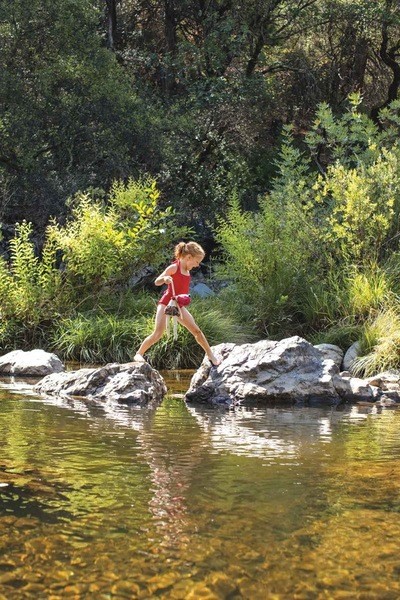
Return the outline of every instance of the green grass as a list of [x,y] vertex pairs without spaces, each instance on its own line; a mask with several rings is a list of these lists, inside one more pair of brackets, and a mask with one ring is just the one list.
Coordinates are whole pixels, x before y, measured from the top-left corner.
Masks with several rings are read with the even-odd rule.
[[[80,314],[73,318],[63,319],[54,330],[51,341],[52,350],[65,360],[76,360],[84,363],[127,362],[132,360],[141,342],[153,329],[155,309],[155,303],[153,298],[150,307],[141,305],[141,311],[128,317],[123,315],[127,309],[121,310],[122,315],[108,314]],[[211,345],[226,342],[240,343],[251,339],[251,332],[248,327],[238,324],[237,320],[227,312],[225,306],[212,299],[195,299],[189,309]],[[147,358],[155,368],[194,368],[198,366],[205,353],[189,332],[183,326],[178,326],[178,337],[176,341],[165,336],[148,351]]]
[[400,365],[400,305],[381,310],[372,318],[364,324],[360,340],[361,348],[363,355],[358,357],[354,362],[353,369],[356,374],[367,376],[375,375],[383,371],[393,369],[398,369]]
[[146,318],[142,316],[130,319],[113,315],[104,315],[82,314],[72,318],[68,318],[60,321],[52,336],[51,345],[54,351],[62,358],[68,360],[76,360],[84,363],[129,362],[133,357],[146,330]]

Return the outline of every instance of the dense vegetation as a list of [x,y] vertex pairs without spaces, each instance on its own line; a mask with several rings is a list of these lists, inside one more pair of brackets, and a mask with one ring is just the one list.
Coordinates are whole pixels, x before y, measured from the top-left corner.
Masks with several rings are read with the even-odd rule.
[[[124,360],[131,357],[139,338],[149,329],[154,300],[126,289],[129,278],[150,263],[156,270],[167,261],[175,240],[192,235],[216,252],[214,276],[229,282],[216,299],[192,307],[212,342],[299,333],[313,340],[335,342],[344,347],[359,339],[366,354],[358,366],[367,373],[386,366],[398,366],[400,310],[398,301],[399,165],[400,8],[395,0],[245,0],[162,0],[14,0],[0,5],[0,218],[3,223],[3,256],[0,266],[0,347],[41,345],[82,360]],[[200,357],[183,334],[174,365],[190,366]],[[153,350],[153,360],[160,366],[171,353],[162,345]]]

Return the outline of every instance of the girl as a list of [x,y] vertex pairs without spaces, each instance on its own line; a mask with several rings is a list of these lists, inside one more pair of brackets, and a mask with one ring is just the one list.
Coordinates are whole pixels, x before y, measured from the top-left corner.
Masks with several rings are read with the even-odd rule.
[[[181,242],[175,247],[175,262],[167,267],[162,274],[155,279],[155,284],[159,286],[168,283],[168,287],[159,301],[156,314],[154,331],[143,341],[134,359],[136,361],[144,360],[143,356],[147,350],[161,338],[166,328],[166,320],[165,309],[173,295],[172,282],[176,295],[189,293],[190,278],[190,270],[199,266],[205,255],[203,248],[195,242],[192,241],[187,243]],[[193,317],[185,307],[180,307],[181,315],[177,320],[192,333],[198,344],[202,347],[213,366],[218,366],[220,362],[213,353],[206,338],[196,323]]]

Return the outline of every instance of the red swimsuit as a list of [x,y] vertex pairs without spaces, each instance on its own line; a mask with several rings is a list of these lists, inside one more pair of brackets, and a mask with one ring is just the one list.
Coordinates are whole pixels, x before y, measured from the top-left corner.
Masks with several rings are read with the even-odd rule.
[[[177,267],[176,273],[172,275],[175,291],[175,295],[184,294],[189,294],[189,290],[191,277],[190,275],[185,275],[181,273],[180,261],[176,261]],[[167,305],[172,297],[173,295],[172,286],[169,284],[167,289],[162,296],[158,303],[159,304]]]

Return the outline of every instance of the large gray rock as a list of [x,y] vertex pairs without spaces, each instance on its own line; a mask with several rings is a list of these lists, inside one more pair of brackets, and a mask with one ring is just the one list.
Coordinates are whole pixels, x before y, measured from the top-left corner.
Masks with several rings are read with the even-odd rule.
[[42,377],[51,373],[59,373],[64,371],[64,365],[56,355],[40,349],[36,349],[30,351],[16,350],[0,357],[0,374],[6,375],[23,376]]
[[[231,344],[224,344],[214,347],[214,353],[223,360],[218,367],[210,367],[209,361],[205,360],[193,377],[186,397],[187,401],[231,406],[287,402],[313,405],[324,404],[338,404],[342,402],[373,401],[379,399],[383,393],[390,398],[400,402],[400,392],[399,377],[389,381],[387,373],[370,380],[352,377],[350,373],[340,373],[338,368],[340,354],[334,349],[316,348],[305,340],[296,336],[278,342],[265,340],[252,344],[235,345]],[[336,355],[335,360],[326,357],[333,350]]]
[[89,399],[105,400],[111,400],[143,406],[148,405],[154,406],[161,402],[166,392],[166,385],[160,374],[144,361],[124,364],[111,363],[99,368],[85,368],[60,374],[52,374],[41,380],[35,387],[35,391],[45,395],[55,395],[77,397],[85,397]]
[[331,344],[324,343],[313,346],[318,350],[319,350],[325,359],[331,359],[337,365],[339,369],[341,368],[344,354],[343,350],[339,346]]
[[348,371],[352,373],[353,371],[353,365],[355,360],[360,354],[361,349],[360,345],[358,341],[356,341],[349,347],[344,356],[342,365],[342,369]]
[[303,402],[337,404],[342,400],[335,386],[333,377],[339,373],[339,369],[332,360],[324,358],[321,352],[305,340],[297,336],[278,341],[263,340],[253,344],[236,345],[232,344],[222,344],[214,348],[215,354],[223,358],[221,366],[210,368],[205,360],[193,378],[185,400],[229,405],[261,403],[270,403],[276,401]]

